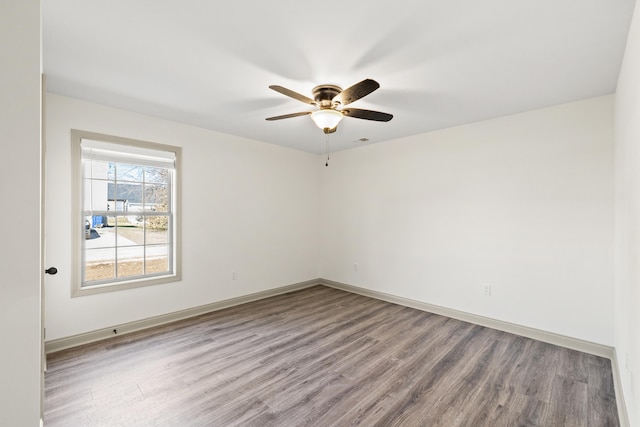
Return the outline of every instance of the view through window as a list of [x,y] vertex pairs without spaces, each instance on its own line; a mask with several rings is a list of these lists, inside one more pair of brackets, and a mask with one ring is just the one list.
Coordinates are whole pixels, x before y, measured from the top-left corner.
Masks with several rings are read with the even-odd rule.
[[75,132],[76,151],[79,155],[81,210],[80,225],[83,230],[80,240],[79,290],[91,288],[96,289],[120,284],[137,285],[154,283],[159,279],[175,278],[177,274],[176,252],[177,164],[178,148],[94,134]]

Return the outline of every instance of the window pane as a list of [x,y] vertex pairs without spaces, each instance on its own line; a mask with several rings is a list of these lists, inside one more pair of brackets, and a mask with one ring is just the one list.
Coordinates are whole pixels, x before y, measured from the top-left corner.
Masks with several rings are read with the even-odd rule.
[[131,210],[141,210],[142,202],[142,183],[125,183],[117,182],[110,186],[109,193],[109,211],[124,212]]
[[116,178],[116,164],[112,162],[107,162],[107,179],[110,180],[115,180]]
[[168,224],[169,218],[166,216],[151,216],[146,218],[145,236],[147,244],[165,244],[170,242],[169,235],[169,231]]
[[153,245],[147,246],[146,257],[146,273],[148,274],[155,273],[170,272],[169,261],[169,245]]
[[85,178],[91,178],[91,171],[92,161],[90,160],[83,160],[81,165],[82,173],[82,177]]
[[132,164],[120,163],[116,163],[115,165],[116,181],[143,182],[143,175],[144,167],[142,166]]
[[145,167],[145,182],[150,183],[165,183],[165,184],[169,183],[170,174],[168,170],[164,168],[152,167]]
[[[104,227],[104,221],[113,221],[112,217],[92,216],[85,217],[85,249],[91,249],[112,248],[116,246],[115,237],[115,233],[113,229],[107,228]],[[98,225],[103,225],[102,227],[98,227]]]
[[85,264],[84,268],[85,276],[84,281],[87,282],[99,280],[114,279],[115,277],[115,248],[104,248],[102,249],[87,249],[85,252]]
[[92,196],[91,198],[92,190],[92,180],[88,179],[84,179],[83,182],[83,204],[82,208],[84,212],[92,211]]
[[106,180],[107,179],[114,179],[114,176],[109,177],[109,171],[112,165],[108,162],[89,159],[84,159],[82,162],[82,174],[83,178],[89,178]]
[[144,247],[137,246],[133,247],[124,247],[118,249],[118,272],[117,270],[118,277],[126,277],[142,275],[144,274]]
[[104,211],[108,210],[107,200],[108,194],[108,186],[112,185],[106,181],[85,179],[83,183],[83,211]]
[[145,184],[144,197],[145,197],[144,204],[145,211],[158,212],[168,212],[169,203],[168,202],[169,190],[167,185],[161,184]]
[[118,216],[117,221],[118,227],[114,229],[117,234],[117,238],[116,242],[118,247],[128,246],[143,245],[144,243],[144,232],[142,224],[135,223],[136,217],[134,216]]
[[155,231],[164,232],[166,233],[168,231],[168,227],[169,217],[167,216],[147,216],[145,219],[145,224],[147,232]]

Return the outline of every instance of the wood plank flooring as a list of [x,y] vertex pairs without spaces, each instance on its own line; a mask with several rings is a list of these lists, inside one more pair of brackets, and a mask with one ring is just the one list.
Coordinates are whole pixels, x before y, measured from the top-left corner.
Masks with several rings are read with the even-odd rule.
[[238,306],[156,328],[49,355],[45,384],[45,425],[52,426],[363,426],[619,426],[610,360],[449,318],[321,286],[314,287]]

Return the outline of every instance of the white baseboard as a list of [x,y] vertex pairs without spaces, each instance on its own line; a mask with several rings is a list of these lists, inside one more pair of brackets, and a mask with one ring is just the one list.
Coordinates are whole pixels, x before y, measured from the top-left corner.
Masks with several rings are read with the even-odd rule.
[[113,337],[116,329],[118,335],[125,334],[189,318],[238,305],[274,296],[299,290],[319,284],[319,278],[307,281],[293,284],[251,294],[208,304],[162,315],[123,324],[115,325],[97,330],[68,337],[52,340],[45,342],[45,351],[47,354]]
[[613,353],[613,357],[611,359],[612,371],[614,382],[614,389],[616,398],[616,402],[619,416],[619,419],[621,427],[629,427],[630,423],[628,415],[628,411],[626,406],[625,399],[621,382],[620,367],[618,361],[618,356],[616,351],[614,347]]
[[393,295],[326,279],[320,279],[319,283],[323,285],[393,303],[448,317],[530,338],[591,354],[611,359],[613,355],[613,348],[603,345],[541,330],[460,311],[419,301]]

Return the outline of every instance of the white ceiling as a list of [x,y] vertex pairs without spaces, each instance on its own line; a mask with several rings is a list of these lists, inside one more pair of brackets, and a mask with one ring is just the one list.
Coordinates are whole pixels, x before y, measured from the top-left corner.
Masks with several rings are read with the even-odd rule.
[[312,98],[310,89],[319,84],[336,84],[344,88],[369,77],[381,83],[378,90],[350,105],[355,108],[373,109],[394,114],[393,120],[387,123],[345,118],[330,139],[332,151],[364,145],[356,139],[367,137],[372,143],[614,92],[635,0],[377,0],[271,1],[249,0],[217,1],[191,0],[43,0],[43,55],[48,91],[55,93],[310,152],[324,153],[326,136],[305,116],[270,122],[265,117],[309,110],[314,108],[268,89],[269,85],[281,85]]

